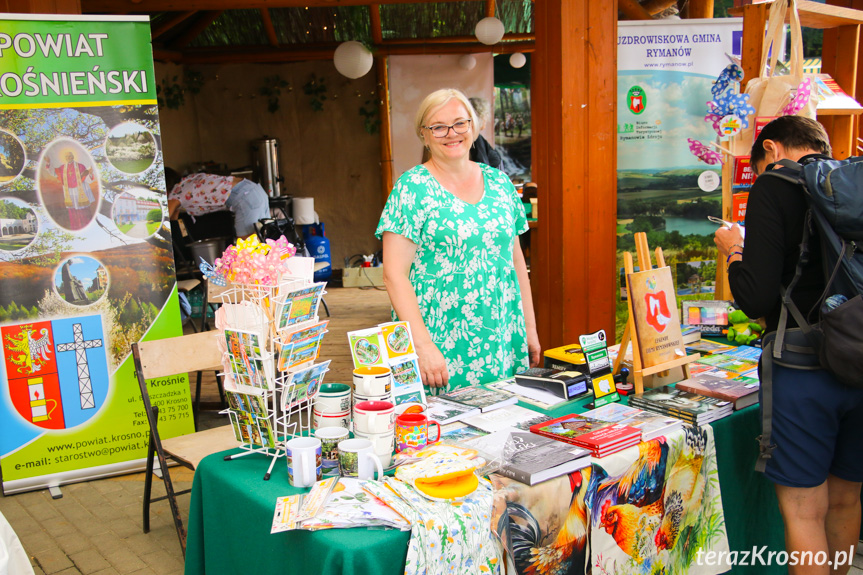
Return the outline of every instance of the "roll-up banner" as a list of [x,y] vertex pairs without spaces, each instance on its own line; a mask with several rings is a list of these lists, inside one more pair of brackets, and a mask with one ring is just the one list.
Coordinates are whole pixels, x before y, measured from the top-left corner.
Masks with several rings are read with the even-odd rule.
[[[663,247],[666,263],[672,268],[677,295],[689,299],[712,299],[715,290],[716,254],[713,238],[716,227],[706,216],[721,216],[721,165],[707,165],[691,153],[687,139],[699,140],[706,145],[717,140],[717,134],[705,118],[708,112],[707,102],[713,99],[711,89],[720,72],[741,54],[742,18],[636,22],[620,22],[618,28],[618,98],[617,117],[618,139],[617,205],[618,217],[618,263],[622,301],[626,296],[622,271],[623,251],[634,252],[633,232],[647,232],[650,247]],[[618,337],[627,316],[626,301],[618,302]]]
[[[13,493],[142,469],[149,435],[130,352],[132,342],[181,335],[181,327],[165,188],[149,22],[146,17],[119,17],[0,14],[0,339],[3,345],[0,366],[0,466],[4,494]],[[160,407],[160,431],[166,438],[194,431],[186,374],[151,383],[151,397]]]

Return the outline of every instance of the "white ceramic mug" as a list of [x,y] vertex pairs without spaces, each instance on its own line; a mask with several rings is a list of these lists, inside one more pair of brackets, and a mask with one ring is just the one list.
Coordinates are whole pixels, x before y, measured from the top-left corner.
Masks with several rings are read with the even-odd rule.
[[347,411],[342,413],[320,413],[316,408],[313,412],[313,420],[312,422],[314,429],[319,429],[329,427],[341,427],[347,430],[349,430],[351,426],[351,413]]
[[353,370],[354,391],[361,396],[379,396],[391,393],[392,383],[392,373],[389,367],[382,366],[362,366]]
[[315,399],[314,409],[322,413],[343,413],[348,411],[352,408],[351,389],[349,385],[336,383],[329,383],[321,386]]
[[355,477],[359,479],[373,479],[375,470],[379,481],[383,476],[383,470],[380,459],[374,452],[374,446],[370,440],[357,438],[340,441],[338,445],[339,455],[339,465],[342,477]]
[[384,401],[393,403],[393,399],[392,394],[386,394],[378,396],[366,396],[357,394],[353,394],[351,408],[352,409],[357,405],[355,404],[365,401]]
[[368,434],[382,433],[394,430],[395,424],[395,413],[394,406],[391,402],[383,401],[365,401],[356,404],[353,411],[353,430]]
[[290,484],[296,487],[309,487],[322,478],[321,460],[321,442],[318,438],[300,437],[289,440],[286,445],[288,473]]
[[360,432],[355,432],[355,437],[368,440],[373,443],[375,453],[380,460],[383,467],[388,468],[392,463],[394,447],[395,431],[375,434],[367,434]]
[[314,432],[314,436],[321,441],[322,461],[322,467],[325,469],[331,469],[338,466],[338,443],[343,440],[347,439],[349,435],[348,429],[340,427],[323,427],[318,429]]

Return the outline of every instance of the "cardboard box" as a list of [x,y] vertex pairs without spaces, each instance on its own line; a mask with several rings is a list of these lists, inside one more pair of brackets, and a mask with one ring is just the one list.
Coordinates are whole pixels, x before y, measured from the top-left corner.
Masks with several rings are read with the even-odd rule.
[[362,287],[373,286],[384,287],[383,276],[383,266],[375,267],[352,267],[344,269],[342,279],[343,287]]

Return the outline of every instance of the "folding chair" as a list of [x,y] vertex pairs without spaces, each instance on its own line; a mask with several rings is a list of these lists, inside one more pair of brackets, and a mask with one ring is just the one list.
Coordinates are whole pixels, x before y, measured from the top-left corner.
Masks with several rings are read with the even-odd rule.
[[[221,365],[222,354],[218,346],[215,332],[205,332],[158,340],[139,342],[131,345],[136,374],[150,430],[143,501],[143,533],[149,533],[149,510],[151,502],[168,499],[173,519],[182,550],[185,556],[186,535],[175,496],[190,492],[186,489],[175,493],[168,468],[169,459],[194,471],[201,459],[209,454],[234,448],[237,444],[232,428],[228,425],[165,440],[161,440],[158,429],[158,407],[151,404],[146,380],[214,368]],[[162,480],[166,491],[166,496],[151,497],[153,475]],[[158,457],[158,469],[154,469],[154,457]]]

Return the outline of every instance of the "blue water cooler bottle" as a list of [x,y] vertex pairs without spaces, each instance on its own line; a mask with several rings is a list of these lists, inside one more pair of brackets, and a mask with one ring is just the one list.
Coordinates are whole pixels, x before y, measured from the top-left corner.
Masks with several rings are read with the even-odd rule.
[[305,241],[310,254],[315,259],[315,264],[314,281],[318,282],[323,281],[328,281],[332,275],[330,244],[330,240],[324,236],[324,223],[305,226]]

